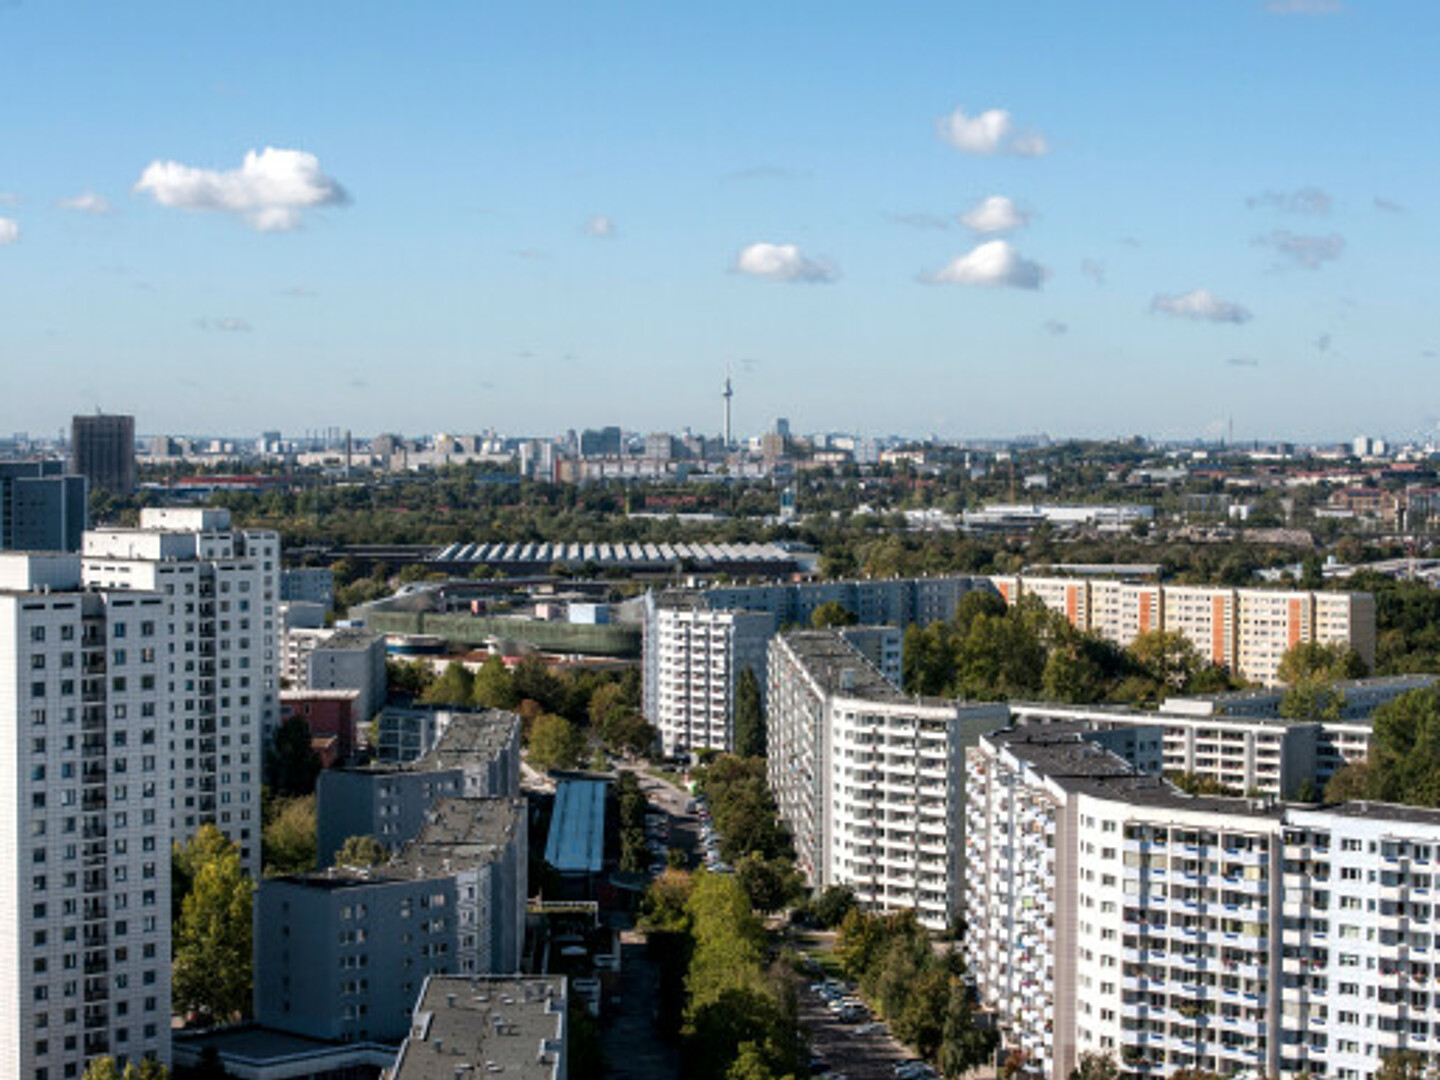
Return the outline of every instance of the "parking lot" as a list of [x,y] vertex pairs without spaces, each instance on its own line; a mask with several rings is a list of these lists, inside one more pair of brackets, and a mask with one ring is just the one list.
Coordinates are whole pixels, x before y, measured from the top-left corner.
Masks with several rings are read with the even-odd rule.
[[826,999],[809,986],[801,988],[799,1005],[800,1021],[814,1055],[821,1059],[827,1077],[843,1076],[847,1080],[895,1080],[894,1067],[912,1056],[891,1038],[884,1026],[869,1016],[849,1022],[843,1021],[830,1008]]

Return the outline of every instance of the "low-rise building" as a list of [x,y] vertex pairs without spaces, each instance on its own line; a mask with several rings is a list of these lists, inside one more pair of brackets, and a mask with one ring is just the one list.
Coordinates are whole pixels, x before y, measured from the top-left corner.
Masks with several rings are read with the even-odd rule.
[[519,795],[520,719],[514,714],[497,709],[472,712],[440,712],[440,733],[434,745],[416,760],[401,764],[386,764],[326,770],[317,780],[317,852],[319,866],[326,867],[349,836],[371,836],[393,850],[418,835],[433,804],[442,798],[511,797]]
[[395,1062],[392,1080],[475,1080],[496,1074],[517,1080],[565,1080],[567,1055],[567,982],[563,976],[524,976],[477,979],[436,976],[426,979],[408,1035]]
[[439,974],[482,975],[518,972],[523,944],[527,890],[527,808],[523,798],[447,798],[433,805],[419,834],[383,865],[371,868],[339,867],[315,874],[265,879],[255,896],[255,1012],[257,1022],[266,1027],[326,1040],[402,1039],[426,976]]
[[384,635],[354,627],[342,627],[335,629],[292,629],[285,634],[282,676],[291,688],[307,690],[356,690],[359,694],[355,707],[358,720],[365,723],[384,706],[386,694],[386,653]]
[[325,769],[332,768],[350,759],[356,748],[356,704],[360,696],[358,690],[284,690],[280,691],[281,723],[297,716],[305,723],[311,734],[312,746]]

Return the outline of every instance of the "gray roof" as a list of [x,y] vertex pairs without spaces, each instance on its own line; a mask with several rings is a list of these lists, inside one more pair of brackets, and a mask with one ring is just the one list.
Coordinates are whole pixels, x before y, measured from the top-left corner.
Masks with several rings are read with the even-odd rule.
[[1067,792],[1180,811],[1224,813],[1279,819],[1284,813],[1284,805],[1266,800],[1188,795],[1161,777],[1137,773],[1125,760],[1084,737],[1088,730],[1083,723],[1059,722],[1004,729],[985,737],[993,743],[1002,746]]
[[343,627],[333,631],[323,642],[317,644],[316,650],[360,650],[369,648],[378,640],[383,640],[383,634],[356,627]]
[[446,728],[429,752],[412,762],[406,763],[403,768],[413,771],[434,771],[449,768],[457,768],[481,760],[490,760],[510,743],[522,720],[517,714],[503,710],[487,709],[478,711],[452,712]]
[[447,877],[499,859],[526,820],[527,804],[523,798],[484,797],[480,798],[449,798],[438,800],[426,814],[426,825],[387,862],[373,868],[337,866],[318,874],[305,875],[291,879],[311,886],[334,887]]
[[783,634],[782,640],[816,682],[828,693],[898,704],[912,704],[917,700],[904,694],[885,678],[863,654],[839,633],[833,630],[801,630]]
[[549,1080],[558,1074],[557,1047],[563,1046],[566,982],[563,976],[527,976],[479,978],[431,975],[426,981],[415,1011],[411,1032],[397,1059],[393,1080],[456,1080],[457,1075],[478,1080],[494,1075],[523,1080]]

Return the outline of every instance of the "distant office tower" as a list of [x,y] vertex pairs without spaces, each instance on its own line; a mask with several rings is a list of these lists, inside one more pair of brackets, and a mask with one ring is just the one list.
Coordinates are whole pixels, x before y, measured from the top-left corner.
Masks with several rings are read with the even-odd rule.
[[84,476],[68,474],[63,463],[56,460],[0,462],[0,550],[31,551],[78,551],[88,520],[88,487]]
[[619,456],[623,449],[623,438],[621,428],[614,426],[609,426],[598,430],[587,429],[580,435],[580,456],[585,457],[610,457]]
[[30,1080],[78,1078],[89,1060],[104,1053],[135,1061],[147,1055],[168,1063],[170,1052],[170,759],[162,731],[170,698],[165,671],[175,644],[162,596],[147,592],[84,591],[80,557],[74,554],[11,554],[0,554],[0,752],[0,797],[7,809],[0,817],[0,992],[7,1004],[0,1025],[0,1075]]
[[142,511],[140,528],[90,531],[84,537],[84,579],[91,586],[150,590],[165,596],[166,621],[177,640],[162,672],[170,689],[166,729],[173,769],[171,801],[174,834],[183,842],[203,824],[212,823],[240,845],[245,869],[258,878],[260,871],[260,793],[265,744],[278,721],[276,602],[280,558],[278,537],[270,531],[231,531],[229,511],[218,509],[150,509]]
[[123,495],[132,494],[136,488],[135,427],[133,415],[74,415],[72,422],[71,453],[71,471],[87,478],[92,489]]

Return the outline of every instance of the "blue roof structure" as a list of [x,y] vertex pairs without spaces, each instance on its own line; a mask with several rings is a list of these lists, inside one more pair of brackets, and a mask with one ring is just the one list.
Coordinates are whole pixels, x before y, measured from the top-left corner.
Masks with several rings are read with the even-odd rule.
[[566,779],[558,783],[545,852],[545,860],[562,873],[599,873],[604,857],[606,781],[586,779]]

